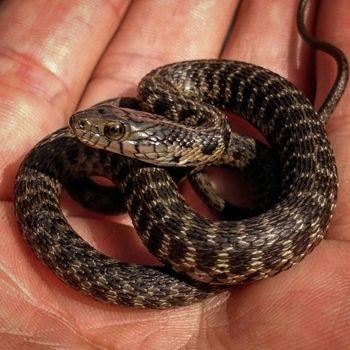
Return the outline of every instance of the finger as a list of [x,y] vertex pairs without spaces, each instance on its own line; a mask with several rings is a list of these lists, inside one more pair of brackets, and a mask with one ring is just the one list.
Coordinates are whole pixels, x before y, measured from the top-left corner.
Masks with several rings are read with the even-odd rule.
[[123,23],[96,70],[82,102],[82,108],[104,99],[121,95],[134,95],[137,84],[144,75],[152,69],[163,64],[179,60],[199,58],[218,57],[238,1],[222,0],[219,7],[217,1],[177,1],[148,0],[133,2]]
[[[306,78],[310,76],[310,48],[304,45],[301,48],[301,39],[297,33],[296,22],[296,13],[298,1],[294,0],[281,1],[275,0],[267,1],[251,0],[249,1],[242,1],[233,29],[232,33],[223,52],[223,58],[235,59],[244,61],[259,65],[269,69],[281,75],[290,80],[298,87],[310,95],[312,79]],[[313,5],[307,19],[312,22],[315,13]]]
[[[344,94],[327,125],[327,129],[335,155],[339,176],[339,187],[336,213],[329,231],[326,237],[337,239],[350,239],[350,207],[349,203],[350,183],[350,119],[348,113],[350,109],[350,92],[348,86]],[[346,56],[350,58],[350,34],[348,30],[344,30],[350,22],[350,14],[348,10],[348,2],[344,0],[336,1],[321,1],[316,34],[318,38],[325,40],[342,49]],[[333,83],[336,73],[336,66],[332,58],[321,52],[317,52],[317,91],[316,100],[318,105],[322,102]]]
[[104,2],[102,7],[100,1],[55,2],[10,0],[1,2],[0,19],[1,36],[0,41],[0,92],[1,96],[0,107],[0,118],[2,142],[0,150],[2,178],[0,192],[2,198],[9,198],[12,189],[11,180],[18,165],[18,159],[37,141],[51,130],[66,123],[67,113],[71,112],[79,99],[91,72],[108,42],[116,29],[128,2],[122,1],[114,1]]

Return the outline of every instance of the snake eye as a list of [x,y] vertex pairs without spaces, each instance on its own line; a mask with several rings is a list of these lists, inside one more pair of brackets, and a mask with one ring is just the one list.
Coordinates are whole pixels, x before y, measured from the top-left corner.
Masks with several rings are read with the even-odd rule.
[[125,125],[121,122],[109,122],[111,123],[107,123],[104,127],[104,134],[109,138],[115,140],[120,140],[125,134],[126,128],[125,130]]

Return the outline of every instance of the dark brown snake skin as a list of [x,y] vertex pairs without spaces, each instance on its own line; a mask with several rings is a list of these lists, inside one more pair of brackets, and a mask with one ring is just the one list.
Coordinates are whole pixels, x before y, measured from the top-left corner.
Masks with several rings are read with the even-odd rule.
[[[320,242],[329,225],[335,207],[337,191],[337,173],[333,155],[322,121],[306,97],[285,79],[267,70],[248,63],[218,60],[204,60],[175,63],[159,68],[147,75],[140,84],[139,91],[144,108],[190,124],[201,123],[197,114],[203,102],[238,113],[262,132],[276,154],[280,167],[280,190],[276,203],[259,215],[238,221],[214,221],[203,218],[191,209],[178,192],[176,184],[166,169],[106,151],[85,146],[67,128],[58,130],[39,143],[28,155],[18,171],[15,187],[15,206],[18,223],[22,233],[36,255],[63,280],[83,292],[103,301],[138,307],[165,308],[193,303],[202,299],[222,286],[250,282],[272,276],[298,262]],[[86,177],[93,174],[106,176],[116,183],[120,190],[119,198],[124,201],[138,233],[151,252],[165,263],[165,267],[147,267],[117,261],[98,252],[75,233],[62,214],[59,203],[60,190],[74,178]],[[330,101],[322,110],[332,110],[343,92],[347,78],[347,65],[342,53],[340,58],[330,50],[341,68]],[[247,153],[243,148],[237,156],[245,161],[242,167],[248,167],[258,159],[256,144],[249,141],[252,146]],[[108,115],[116,109],[110,104],[94,107],[94,114]],[[299,10],[299,22],[303,18],[306,1],[302,1]],[[226,150],[231,142],[224,137],[218,143]]]

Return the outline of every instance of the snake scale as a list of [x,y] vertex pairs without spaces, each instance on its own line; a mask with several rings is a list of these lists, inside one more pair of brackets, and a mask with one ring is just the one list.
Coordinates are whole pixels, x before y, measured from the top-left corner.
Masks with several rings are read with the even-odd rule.
[[[337,173],[334,158],[323,124],[341,96],[345,87],[348,71],[346,60],[340,50],[310,37],[303,26],[306,1],[301,1],[298,12],[299,31],[310,44],[331,54],[337,60],[339,73],[329,97],[318,114],[304,95],[285,79],[266,69],[244,62],[217,60],[199,60],[170,64],[156,69],[143,78],[139,86],[139,96],[142,106],[146,111],[166,116],[170,121],[142,112],[134,112],[127,108],[129,100],[123,98],[103,103],[73,115],[70,122],[71,129],[63,128],[51,134],[32,149],[21,165],[16,178],[14,193],[16,215],[20,229],[36,256],[64,281],[81,291],[102,301],[137,307],[162,308],[192,304],[228,285],[250,282],[274,275],[298,262],[319,243],[327,229],[334,211],[337,193]],[[190,208],[179,193],[176,184],[167,168],[109,152],[110,147],[150,162],[160,153],[165,165],[197,165],[202,166],[206,162],[220,164],[220,159],[228,157],[235,167],[243,169],[258,161],[260,146],[252,140],[230,132],[225,118],[213,106],[238,113],[263,133],[280,163],[280,188],[277,199],[272,205],[260,214],[237,221],[216,221],[203,218]],[[106,256],[87,244],[70,226],[63,215],[59,203],[60,190],[74,179],[86,178],[92,175],[103,175],[116,183],[120,192],[118,197],[126,206],[138,233],[151,252],[163,262],[164,266],[155,267],[124,263]],[[179,150],[172,147],[180,144]]]

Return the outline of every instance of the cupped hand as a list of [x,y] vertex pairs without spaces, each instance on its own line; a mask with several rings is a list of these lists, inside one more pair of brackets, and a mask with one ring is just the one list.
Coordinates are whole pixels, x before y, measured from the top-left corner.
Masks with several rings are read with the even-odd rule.
[[[79,293],[63,283],[36,259],[25,243],[16,225],[12,200],[12,187],[19,164],[31,147],[49,133],[67,124],[68,117],[75,111],[111,97],[134,95],[139,79],[153,68],[174,61],[199,58],[223,58],[243,60],[266,67],[289,79],[319,105],[332,84],[335,74],[335,66],[331,59],[322,53],[314,54],[297,35],[295,21],[297,2],[293,0],[245,1],[239,6],[239,1],[165,1],[161,0],[125,1],[76,0],[71,2],[4,0],[0,6],[0,95],[1,170],[0,249],[0,349],[44,349],[57,348],[80,349],[282,349],[344,349],[350,347],[350,305],[347,298],[350,293],[350,245],[350,206],[348,198],[350,191],[350,97],[348,89],[326,127],[334,149],[339,171],[340,184],[337,210],[326,239],[303,262],[273,278],[246,286],[240,286],[191,306],[162,311],[137,309],[103,304]],[[154,262],[134,233],[126,216],[108,218],[95,215],[75,206],[67,197],[62,204],[69,220],[82,236],[105,253],[121,260],[142,263]],[[317,34],[350,54],[350,15],[347,1],[323,0],[318,9],[311,5],[308,25]]]

